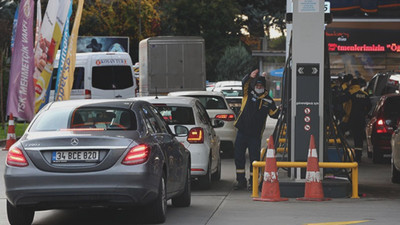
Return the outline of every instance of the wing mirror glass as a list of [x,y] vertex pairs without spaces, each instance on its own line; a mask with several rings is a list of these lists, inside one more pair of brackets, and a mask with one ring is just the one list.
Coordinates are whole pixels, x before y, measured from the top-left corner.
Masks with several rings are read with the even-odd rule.
[[189,131],[187,127],[180,125],[175,125],[174,127],[175,135],[179,137],[184,137],[188,135]]

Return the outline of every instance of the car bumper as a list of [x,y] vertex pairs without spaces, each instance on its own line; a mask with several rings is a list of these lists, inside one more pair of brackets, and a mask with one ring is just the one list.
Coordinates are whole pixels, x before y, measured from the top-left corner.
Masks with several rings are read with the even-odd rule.
[[8,167],[6,167],[4,177],[6,189],[6,195],[11,204],[18,206],[22,206],[31,207],[37,210],[84,207],[126,207],[138,205],[144,205],[153,201],[157,195],[160,176],[153,173],[146,173],[145,170],[132,172],[125,166],[121,165],[119,169],[113,168],[100,172],[78,173],[54,173],[37,170],[32,173],[32,169]]
[[221,141],[234,143],[236,139],[237,130],[234,126],[234,122],[228,122],[224,121],[225,123],[225,125],[223,127],[219,128],[215,128],[215,131],[216,133],[219,137]]
[[209,159],[210,151],[207,146],[206,146],[202,144],[190,144],[188,147],[189,152],[190,150],[191,156],[191,175],[194,176],[201,176],[206,174],[208,169],[208,163]]

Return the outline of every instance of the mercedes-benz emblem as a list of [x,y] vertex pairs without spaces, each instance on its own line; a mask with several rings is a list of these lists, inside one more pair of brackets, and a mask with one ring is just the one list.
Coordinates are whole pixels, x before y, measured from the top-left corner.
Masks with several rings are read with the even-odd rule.
[[71,141],[71,145],[75,146],[78,145],[79,141],[78,138],[72,138]]

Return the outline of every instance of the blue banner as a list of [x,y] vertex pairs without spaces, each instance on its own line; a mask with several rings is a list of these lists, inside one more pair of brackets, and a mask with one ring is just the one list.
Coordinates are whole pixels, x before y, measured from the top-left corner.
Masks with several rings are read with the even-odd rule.
[[[59,62],[55,87],[54,101],[56,101],[56,97],[58,89],[60,78],[65,59],[68,51],[68,42],[70,34],[69,33],[69,22],[72,12],[72,1],[71,4],[67,17],[63,33],[63,36],[60,49],[61,49],[60,53]],[[49,92],[51,88],[51,83],[50,83],[48,88]]]
[[18,14],[19,8],[18,6],[15,12],[13,23],[12,33],[11,46],[11,50],[12,52],[14,47],[15,37],[16,30],[18,19]]

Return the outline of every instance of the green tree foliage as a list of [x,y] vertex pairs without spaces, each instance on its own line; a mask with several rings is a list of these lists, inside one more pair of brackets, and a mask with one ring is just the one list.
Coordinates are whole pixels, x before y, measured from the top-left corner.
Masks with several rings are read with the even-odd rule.
[[4,122],[6,106],[6,102],[8,89],[8,82],[9,66],[6,66],[6,61],[9,57],[12,32],[12,28],[14,16],[17,5],[14,1],[8,0],[1,0],[0,3],[0,63],[0,85],[1,89],[0,94],[0,115],[1,125],[4,129]]
[[109,1],[99,0],[85,2],[85,6],[83,11],[79,35],[84,36],[126,36],[130,37],[130,51],[133,61],[138,61],[138,44],[141,39],[148,37],[158,35],[160,28],[160,20],[159,11],[156,10],[160,0],[111,0]]
[[216,0],[163,0],[160,5],[161,17],[161,35],[201,36],[205,39],[206,61],[207,79],[213,81],[217,78],[215,70],[216,65],[223,54],[226,47],[233,45],[238,42],[239,38],[241,25],[238,16],[240,12],[239,6],[236,1]]
[[286,1],[282,0],[237,0],[242,8],[242,14],[248,18],[243,22],[248,32],[253,36],[262,37],[266,35],[269,39],[269,28],[274,27],[278,28],[282,33],[285,28],[285,24],[284,20],[286,11]]
[[227,47],[222,57],[219,61],[216,67],[217,76],[217,80],[242,80],[244,75],[250,73],[253,69],[257,67],[257,62],[246,49],[241,44],[233,47]]

